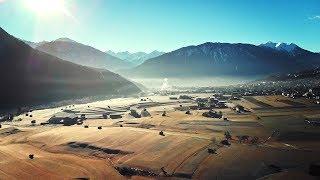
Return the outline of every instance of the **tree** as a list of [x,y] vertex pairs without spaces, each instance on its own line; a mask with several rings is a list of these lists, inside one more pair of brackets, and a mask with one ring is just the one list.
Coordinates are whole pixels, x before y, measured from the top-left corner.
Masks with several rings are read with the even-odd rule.
[[226,131],[225,134],[224,134],[226,139],[228,140],[232,138],[232,137],[229,131]]

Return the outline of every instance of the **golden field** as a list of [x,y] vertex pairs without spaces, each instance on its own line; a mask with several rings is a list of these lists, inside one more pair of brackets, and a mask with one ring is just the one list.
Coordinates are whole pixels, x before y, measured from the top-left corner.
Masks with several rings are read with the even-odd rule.
[[[304,103],[305,107],[297,107],[292,103],[284,103],[293,100],[280,96],[250,97],[256,100],[243,98],[242,100],[228,102],[232,104],[240,104],[251,111],[239,114],[229,108],[219,109],[228,120],[202,117],[202,113],[207,110],[192,110],[189,116],[185,110],[177,110],[178,107],[187,107],[197,105],[193,100],[170,100],[168,96],[149,96],[147,102],[141,103],[140,98],[131,98],[115,99],[65,107],[61,107],[32,111],[32,117],[28,117],[23,114],[15,118],[13,122],[4,122],[0,131],[0,179],[73,179],[77,178],[90,179],[191,179],[259,179],[280,179],[288,177],[299,177],[299,179],[315,179],[308,174],[308,168],[311,162],[320,160],[318,155],[320,150],[319,139],[320,132],[319,128],[304,124],[305,117],[317,117],[320,113],[320,108]],[[79,114],[86,114],[87,118],[82,125],[63,126],[59,125],[40,125],[40,123],[45,122],[56,113],[61,112],[61,108],[75,111]],[[138,109],[139,113],[144,107],[151,113],[150,117],[135,118],[129,115],[126,111],[121,119],[103,119],[102,114],[104,109],[109,106],[113,108],[121,108],[130,106]],[[259,137],[259,143],[239,142],[237,136]],[[219,143],[223,140],[225,131],[230,131],[232,137],[230,146],[226,146]],[[198,94],[192,96],[207,97],[212,96],[209,94]],[[255,100],[269,105],[261,107],[261,103],[254,104]],[[214,154],[208,153],[209,148],[217,150]],[[36,120],[36,125],[31,125],[30,120]],[[29,154],[34,154],[34,159],[29,159]],[[275,130],[276,135],[269,138]],[[164,131],[164,135],[159,135],[160,131]],[[166,116],[162,116],[163,111],[166,111]],[[297,100],[301,103],[306,100]],[[83,127],[88,124],[88,128]]]

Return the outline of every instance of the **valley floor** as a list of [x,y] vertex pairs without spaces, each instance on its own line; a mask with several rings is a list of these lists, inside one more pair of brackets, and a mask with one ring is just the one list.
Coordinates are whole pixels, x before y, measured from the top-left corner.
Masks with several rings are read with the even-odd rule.
[[[228,121],[222,119],[202,117],[202,113],[207,110],[192,110],[196,103],[192,100],[170,100],[168,96],[151,96],[140,99],[134,98],[115,99],[65,107],[38,110],[32,111],[32,118],[24,114],[16,117],[13,122],[2,123],[0,131],[0,179],[129,179],[161,179],[165,178],[178,179],[289,179],[317,179],[309,174],[309,167],[311,163],[320,161],[319,126],[313,126],[305,123],[305,118],[311,119],[320,116],[320,107],[313,105],[306,100],[298,99],[293,100],[282,96],[245,97],[240,100],[228,102],[232,105],[240,104],[250,111],[238,114],[230,108],[216,110],[221,111]],[[82,125],[67,126],[47,124],[40,125],[56,114],[63,110],[80,115],[85,113],[86,119]],[[139,113],[145,108],[151,113],[150,117],[135,118],[129,115],[128,107],[137,109]],[[124,114],[121,119],[103,119],[102,114],[108,110],[117,111]],[[224,134],[228,130],[232,136],[230,147],[219,143],[226,138]],[[191,94],[195,97],[207,97],[211,94]],[[249,140],[239,141],[239,136],[248,136]],[[207,149],[214,149],[215,153],[209,153]],[[256,143],[249,142],[254,138],[258,139]],[[191,115],[185,112],[191,107]],[[36,125],[31,124],[31,120],[36,120]],[[34,155],[33,159],[28,158],[30,154]],[[165,110],[167,116],[161,116]],[[158,133],[163,130],[163,135]]]

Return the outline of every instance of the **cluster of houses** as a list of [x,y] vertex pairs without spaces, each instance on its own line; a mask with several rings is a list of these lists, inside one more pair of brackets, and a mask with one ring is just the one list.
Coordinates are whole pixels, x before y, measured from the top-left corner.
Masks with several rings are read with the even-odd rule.
[[[84,114],[77,115],[77,114],[63,111],[55,114],[47,121],[47,124],[63,124],[64,126],[68,126],[75,125],[75,124],[79,125],[83,124],[83,121],[87,119],[86,115]],[[102,118],[107,119],[117,119],[122,118],[123,114],[123,113],[120,112],[110,113],[107,112],[102,114]],[[144,115],[143,113],[140,114]]]
[[146,110],[148,109],[144,108],[139,115],[139,113],[138,113],[136,109],[131,109],[129,115],[130,115],[135,118],[148,117],[152,115]]
[[[250,83],[220,87],[202,87],[182,88],[176,87],[174,91],[170,92],[171,95],[183,93],[214,93],[218,95],[225,94],[231,95],[230,100],[239,100],[239,97],[246,96],[254,96],[277,95],[281,95],[286,96],[292,98],[306,98],[314,100],[315,104],[320,104],[320,90],[319,81],[298,80],[300,81],[258,81]],[[223,98],[218,100],[223,101]]]
[[84,114],[80,116],[80,119],[76,114],[72,113],[61,112],[57,113],[48,120],[48,123],[51,124],[62,124],[66,126],[69,126],[77,124],[82,124],[83,120],[85,120],[85,116]]
[[32,115],[33,109],[30,109],[26,107],[20,107],[16,109],[12,109],[8,112],[3,112],[1,113],[0,111],[0,122],[8,121],[12,121],[16,115],[17,116],[18,116],[25,113],[27,117],[28,116],[32,117]]
[[196,100],[199,109],[205,109],[222,108],[227,108],[227,101],[226,103],[227,98],[226,97],[219,94],[220,95],[213,95],[213,97],[207,98],[197,98]]
[[5,114],[1,116],[0,117],[0,122],[8,121],[12,121],[14,117],[15,116],[11,113],[7,113],[9,114]]
[[[294,98],[301,98],[301,97],[309,99],[314,99],[315,101],[319,101],[320,99],[320,90],[318,89],[314,90],[312,89],[308,89],[310,90],[305,91],[307,90],[302,91],[298,92],[300,91],[288,92],[283,92],[282,95],[287,97]],[[319,104],[318,102],[317,104]]]

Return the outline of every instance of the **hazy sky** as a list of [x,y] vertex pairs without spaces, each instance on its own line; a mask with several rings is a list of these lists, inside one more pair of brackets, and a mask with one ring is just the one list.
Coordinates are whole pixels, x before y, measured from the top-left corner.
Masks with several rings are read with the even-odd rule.
[[[208,41],[217,42],[240,42],[257,44],[268,41],[283,42],[293,42],[307,49],[320,52],[320,0],[218,0],[65,0],[63,9],[55,12],[37,11],[37,0],[0,0],[0,25],[5,30],[16,37],[32,41],[52,40],[62,37],[67,37],[82,43],[90,45],[102,50],[129,51],[150,51],[155,50],[170,51],[184,46],[200,44]],[[30,8],[30,4],[36,7]]]

